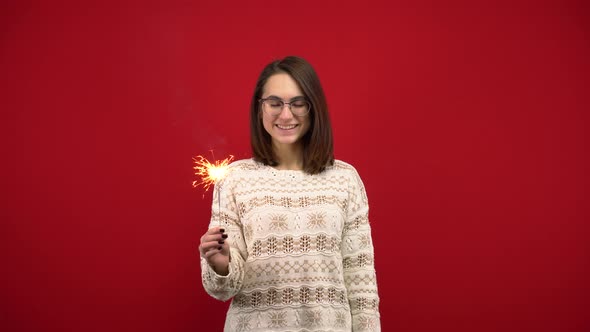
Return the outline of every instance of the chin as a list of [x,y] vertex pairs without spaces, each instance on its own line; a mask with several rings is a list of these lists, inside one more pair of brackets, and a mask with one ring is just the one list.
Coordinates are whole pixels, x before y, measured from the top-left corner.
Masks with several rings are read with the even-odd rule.
[[300,139],[300,137],[298,136],[296,137],[285,137],[273,138],[274,141],[279,144],[293,144],[297,143]]

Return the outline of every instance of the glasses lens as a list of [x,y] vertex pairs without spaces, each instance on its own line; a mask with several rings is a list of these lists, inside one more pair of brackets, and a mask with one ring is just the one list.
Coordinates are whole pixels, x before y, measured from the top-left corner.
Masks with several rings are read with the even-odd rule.
[[[271,98],[263,100],[263,106],[265,111],[271,115],[277,115],[281,113],[283,109],[285,104],[282,100],[274,98]],[[301,116],[305,115],[309,112],[310,108],[310,104],[305,100],[295,100],[287,104],[289,107],[292,113],[297,116]]]
[[283,107],[284,103],[280,100],[272,98],[264,100],[264,104],[265,108],[269,113],[274,114],[279,114],[281,111]]
[[299,115],[299,116],[307,114],[309,110],[309,104],[307,101],[303,100],[296,100],[298,101],[293,101],[291,104],[291,110],[295,115]]

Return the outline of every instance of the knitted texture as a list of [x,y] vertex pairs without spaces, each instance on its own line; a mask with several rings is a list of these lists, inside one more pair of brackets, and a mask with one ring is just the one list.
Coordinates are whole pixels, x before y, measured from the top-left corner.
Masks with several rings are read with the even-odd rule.
[[277,170],[248,159],[232,163],[226,178],[214,188],[211,227],[222,226],[229,236],[226,241],[230,246],[229,275],[220,277],[201,257],[202,282],[205,289],[212,297],[223,301],[233,298],[227,314],[224,331],[232,332],[249,331],[380,331],[379,305],[370,226],[368,219],[368,201],[362,181],[353,166],[338,160],[319,175],[310,175],[301,171]]

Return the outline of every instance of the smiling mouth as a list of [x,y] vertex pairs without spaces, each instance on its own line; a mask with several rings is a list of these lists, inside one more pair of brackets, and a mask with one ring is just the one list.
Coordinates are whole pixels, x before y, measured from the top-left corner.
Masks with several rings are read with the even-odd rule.
[[281,125],[277,124],[276,126],[280,129],[285,130],[293,129],[294,128],[298,126],[297,124],[291,125]]

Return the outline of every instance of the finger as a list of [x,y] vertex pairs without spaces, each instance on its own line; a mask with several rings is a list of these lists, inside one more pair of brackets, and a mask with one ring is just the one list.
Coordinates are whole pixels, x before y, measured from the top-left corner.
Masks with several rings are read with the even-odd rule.
[[209,251],[212,250],[216,249],[221,246],[223,245],[217,242],[219,241],[212,241],[208,242],[202,243],[199,247],[200,254],[203,255]]
[[222,246],[218,246],[218,247],[213,248],[205,253],[203,256],[208,262],[210,258],[215,255],[221,253],[223,249]]
[[207,233],[208,234],[212,234],[210,235],[217,234],[221,234],[225,232],[226,231],[224,227],[218,226],[216,227],[210,228]]
[[226,234],[217,234],[213,235],[204,235],[201,239],[201,244],[203,244],[211,242],[218,242],[219,244],[223,244],[228,237],[228,235]]
[[219,232],[210,234],[209,232],[207,233],[201,237],[201,243],[213,241],[224,241],[228,238],[228,234],[224,232]]

